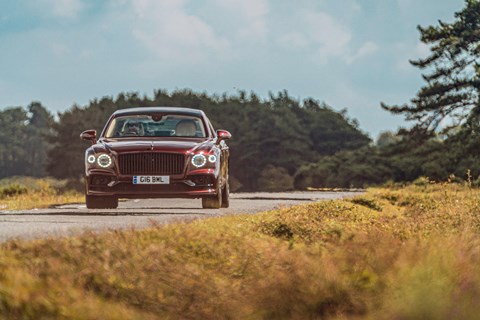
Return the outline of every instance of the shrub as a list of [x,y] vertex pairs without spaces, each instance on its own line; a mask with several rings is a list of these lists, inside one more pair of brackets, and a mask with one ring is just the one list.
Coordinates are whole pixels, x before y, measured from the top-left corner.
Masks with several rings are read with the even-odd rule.
[[413,184],[416,186],[425,186],[429,184],[430,184],[430,179],[428,177],[422,176],[413,181]]
[[361,205],[376,211],[382,211],[382,208],[378,202],[373,199],[364,197],[357,197],[350,200],[350,201],[355,204]]
[[258,182],[260,190],[272,192],[279,191],[284,191],[293,190],[294,178],[288,174],[287,170],[282,167],[278,167],[271,165],[267,165],[267,167],[262,171]]
[[0,198],[2,198],[14,196],[28,193],[28,189],[26,187],[18,185],[12,185],[8,186],[0,188]]

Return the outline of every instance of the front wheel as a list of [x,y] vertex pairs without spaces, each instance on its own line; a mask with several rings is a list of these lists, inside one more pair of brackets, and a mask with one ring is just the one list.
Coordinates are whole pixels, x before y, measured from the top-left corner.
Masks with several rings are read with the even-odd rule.
[[207,209],[218,209],[222,207],[222,189],[219,188],[216,196],[211,196],[203,197],[202,199],[202,208]]
[[229,206],[229,184],[227,180],[223,189],[222,196],[222,200],[221,207],[224,208],[228,208]]
[[111,196],[98,196],[86,195],[86,207],[89,209],[114,209],[118,207],[118,198]]

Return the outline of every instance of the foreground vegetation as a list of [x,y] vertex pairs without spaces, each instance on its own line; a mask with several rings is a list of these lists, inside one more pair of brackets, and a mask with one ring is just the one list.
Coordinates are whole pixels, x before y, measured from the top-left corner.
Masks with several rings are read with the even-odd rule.
[[84,202],[84,195],[77,191],[72,190],[67,184],[67,182],[54,179],[45,178],[41,179],[29,177],[13,177],[0,180],[0,210],[15,210],[41,208],[47,208],[59,204],[76,203],[80,203]]
[[31,242],[13,241],[0,245],[0,318],[19,319],[65,318],[72,319],[116,319],[183,318],[187,319],[244,318],[255,319],[286,318],[303,319],[314,318],[349,319],[476,318],[480,293],[480,191],[467,186],[451,184],[430,185],[425,180],[423,184],[396,189],[372,189],[367,194],[351,199],[321,202],[258,214],[223,217],[165,226],[154,226],[146,230],[112,231],[103,234],[89,233],[73,238],[39,240]]

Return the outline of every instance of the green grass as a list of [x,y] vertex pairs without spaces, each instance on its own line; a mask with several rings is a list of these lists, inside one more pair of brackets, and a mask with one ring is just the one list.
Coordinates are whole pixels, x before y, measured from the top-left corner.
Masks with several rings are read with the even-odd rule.
[[480,191],[455,184],[413,186],[397,189],[370,189],[367,194],[351,199],[321,202],[252,215],[231,216],[149,228],[144,230],[112,231],[100,234],[88,232],[78,237],[29,241],[11,241],[0,246],[0,318],[17,319],[178,319],[443,319],[478,319],[477,303],[480,299]]

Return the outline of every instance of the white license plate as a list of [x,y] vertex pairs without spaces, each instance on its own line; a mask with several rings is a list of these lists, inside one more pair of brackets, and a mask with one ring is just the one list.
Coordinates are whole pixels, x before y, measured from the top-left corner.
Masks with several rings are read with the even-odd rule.
[[170,177],[168,176],[133,176],[133,184],[169,184],[170,182]]

